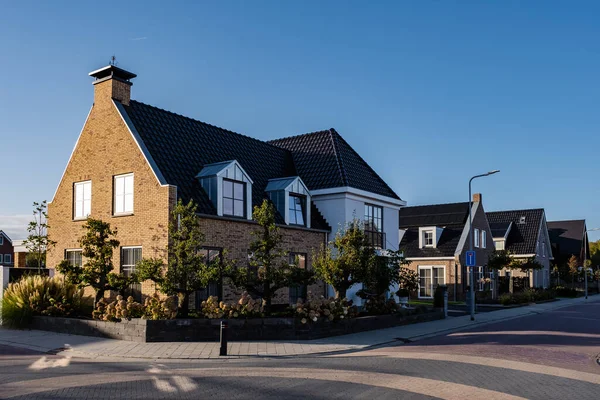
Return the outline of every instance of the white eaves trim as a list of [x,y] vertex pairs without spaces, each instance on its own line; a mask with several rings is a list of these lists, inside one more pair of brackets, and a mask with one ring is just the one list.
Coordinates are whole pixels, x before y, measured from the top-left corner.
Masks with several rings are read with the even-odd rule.
[[535,257],[538,255],[534,254],[510,254],[509,256],[513,258],[524,258]]
[[90,115],[93,108],[93,104],[89,111],[81,130],[79,134],[68,161],[62,174],[58,184],[51,201],[48,204],[52,203],[64,178],[65,175],[68,167],[74,154],[75,149],[76,149],[84,129],[86,125]]
[[113,100],[114,105],[137,145],[146,160],[157,180],[161,186],[169,186],[166,181],[152,157],[149,151],[142,140],[134,125],[127,114],[123,106],[120,102]]
[[406,201],[402,200],[395,199],[390,197],[384,196],[363,190],[347,186],[345,187],[340,187],[323,189],[311,190],[310,192],[312,196],[319,196],[349,193],[359,196],[363,198],[367,198],[371,199],[390,205],[398,207],[406,206]]
[[[465,245],[469,245],[468,241],[469,237],[470,223],[468,216],[456,250],[455,255],[460,255]],[[472,202],[472,206],[471,211],[473,219],[474,218],[478,209],[480,202]]]
[[411,261],[418,261],[437,260],[454,260],[457,258],[453,256],[447,256],[445,257],[407,257],[406,260]]

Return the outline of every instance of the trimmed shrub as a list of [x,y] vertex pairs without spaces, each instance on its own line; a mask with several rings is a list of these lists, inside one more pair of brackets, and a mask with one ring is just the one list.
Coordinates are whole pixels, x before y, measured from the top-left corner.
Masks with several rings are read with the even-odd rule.
[[220,303],[216,296],[211,296],[206,300],[201,303],[201,311],[204,317],[211,319],[230,318],[239,318],[260,317],[264,315],[264,309],[259,301],[254,300],[247,292],[244,291],[240,299],[237,303],[230,304],[224,303],[222,300]]
[[93,318],[98,320],[119,322],[123,319],[139,318],[144,315],[144,307],[139,303],[135,302],[132,296],[128,297],[126,302],[121,295],[118,295],[115,301],[108,303],[104,299],[100,299],[97,304],[95,309],[92,314]]
[[174,319],[177,317],[178,309],[178,296],[172,296],[161,298],[158,293],[154,293],[153,296],[146,298],[144,304],[144,313],[142,317],[143,318],[151,320],[159,320]]
[[84,291],[58,277],[37,276],[26,276],[16,282],[9,284],[4,293],[2,301],[2,323],[6,326],[19,328],[26,327],[31,322],[31,317],[35,315],[69,317],[88,314],[92,303],[92,298],[83,296]]
[[570,288],[562,286],[556,286],[554,289],[555,292],[557,297],[568,297],[572,298],[577,297],[577,290],[573,288]]

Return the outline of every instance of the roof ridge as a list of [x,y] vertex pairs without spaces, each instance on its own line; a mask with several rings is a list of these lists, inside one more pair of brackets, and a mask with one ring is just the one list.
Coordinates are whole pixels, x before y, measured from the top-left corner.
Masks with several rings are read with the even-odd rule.
[[327,132],[329,132],[330,138],[332,142],[334,154],[335,154],[339,172],[341,176],[343,185],[348,187],[348,182],[343,165],[343,161],[340,153],[337,148],[337,144],[333,134],[335,131],[336,135],[338,133],[332,128]]
[[269,145],[270,146],[284,151],[291,154],[288,150],[278,146],[274,145],[268,141],[263,140],[247,135],[237,132],[215,125],[181,114],[171,111],[149,104],[136,100],[131,99],[131,102],[134,102],[172,115],[186,119],[209,126],[210,127],[218,129],[228,133],[236,135]]
[[267,141],[267,143],[272,142],[284,140],[306,136],[318,134],[322,134],[330,132],[333,128],[329,128],[331,129],[328,129],[317,131],[310,132],[301,134],[293,135],[288,136],[274,139]]
[[410,206],[402,207],[401,210],[406,209],[421,207],[441,206],[442,205],[446,206],[449,205],[467,204],[470,202],[465,201],[463,202],[459,202],[445,203],[427,204]]
[[401,198],[387,183],[371,166],[368,162],[366,162],[362,156],[333,128],[330,128],[330,132],[332,135],[335,134],[337,138],[341,139],[346,145],[348,147],[352,150],[362,163],[381,181],[385,187],[398,197],[398,199],[402,200]]
[[544,211],[544,208],[535,208],[531,209],[524,209],[510,210],[492,211],[486,211],[486,214],[495,213],[510,212],[514,212],[533,211]]

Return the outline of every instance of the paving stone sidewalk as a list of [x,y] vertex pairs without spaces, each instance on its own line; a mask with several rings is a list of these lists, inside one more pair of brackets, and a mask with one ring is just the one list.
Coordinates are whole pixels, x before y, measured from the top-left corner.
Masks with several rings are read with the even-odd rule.
[[[582,297],[577,299],[562,299],[558,301],[478,314],[475,321],[470,321],[470,316],[451,317],[446,319],[403,326],[315,340],[302,341],[230,342],[228,348],[228,354],[232,357],[263,356],[275,357],[350,352],[401,340],[413,341],[441,334],[511,319],[531,314],[546,312],[576,304],[586,302]],[[194,359],[219,358],[219,342],[189,342],[143,343],[31,330],[16,330],[0,328],[0,344],[69,356],[99,359],[109,358],[138,359]],[[588,302],[600,302],[600,296],[589,297]]]

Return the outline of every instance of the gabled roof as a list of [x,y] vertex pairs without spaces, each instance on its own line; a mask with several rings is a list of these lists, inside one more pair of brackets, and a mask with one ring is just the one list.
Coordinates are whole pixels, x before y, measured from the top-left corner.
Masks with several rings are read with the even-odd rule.
[[[199,213],[216,215],[216,210],[196,177],[207,165],[221,163],[230,160],[236,160],[253,181],[252,200],[253,206],[261,204],[263,200],[268,198],[264,190],[269,179],[297,175],[290,152],[262,141],[214,126],[133,100],[123,108],[157,167],[164,177],[166,182],[177,187],[178,196],[184,201],[194,200],[198,205]],[[311,228],[330,230],[329,225],[312,204],[311,209]],[[283,217],[278,214],[278,223],[284,223]]]
[[[406,231],[402,237],[400,245],[400,249],[404,251],[406,257],[415,258],[447,257],[454,256],[458,246],[468,218],[469,210],[469,202],[454,203],[406,207],[401,208],[399,214],[399,228]],[[438,240],[435,248],[427,247],[419,248],[419,227],[428,227],[433,226],[443,228],[442,234]]]
[[508,221],[510,222],[503,222],[489,223],[493,238],[504,238],[508,232],[511,227],[512,222]]
[[271,144],[290,151],[298,173],[310,190],[343,187],[351,187],[399,200],[400,198],[385,182],[339,134],[333,129],[321,131],[269,141]]
[[527,209],[525,210],[516,210],[492,212],[486,213],[490,226],[502,223],[512,223],[509,234],[506,241],[505,248],[511,253],[515,255],[519,255],[536,254],[538,237],[544,216],[544,209]]
[[456,224],[464,224],[467,220],[469,209],[469,202],[461,202],[459,203],[454,203],[418,206],[406,207],[401,208],[399,214],[399,226],[401,229],[409,227],[438,226],[442,226]]
[[0,230],[0,235],[4,236],[12,245],[12,241],[11,239],[4,231]]
[[567,258],[573,255],[580,257],[583,255],[585,231],[586,231],[586,225],[585,220],[566,220],[564,221],[552,221],[547,223],[551,242],[555,250],[559,253],[554,255],[555,257],[560,256]]

